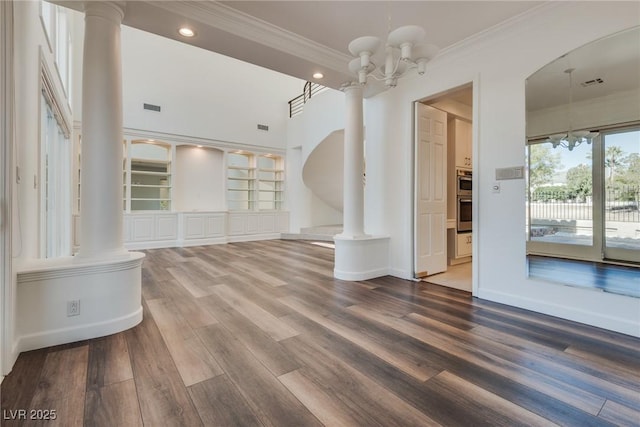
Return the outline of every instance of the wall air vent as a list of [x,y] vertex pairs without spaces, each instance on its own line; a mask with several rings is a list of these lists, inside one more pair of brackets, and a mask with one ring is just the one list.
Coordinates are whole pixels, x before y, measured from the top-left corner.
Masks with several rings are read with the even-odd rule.
[[595,78],[581,83],[582,88],[583,87],[586,87],[600,84],[604,83],[603,79],[599,78]]
[[150,104],[144,103],[143,106],[144,109],[147,110],[159,112],[161,111],[161,107],[157,105]]
[[257,127],[258,130],[268,131],[269,130],[269,126],[268,125],[258,124]]

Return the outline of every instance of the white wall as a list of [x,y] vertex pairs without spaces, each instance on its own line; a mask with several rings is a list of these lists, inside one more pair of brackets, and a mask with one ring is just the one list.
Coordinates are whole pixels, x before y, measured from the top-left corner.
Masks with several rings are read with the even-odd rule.
[[175,167],[172,172],[173,179],[172,188],[175,205],[174,210],[179,211],[213,211],[226,210],[224,189],[225,185],[224,152],[216,149],[185,145],[176,147],[176,156]]
[[[464,42],[455,49],[451,49],[429,64],[425,76],[401,80],[396,88],[366,101],[367,155],[366,223],[370,230],[391,236],[391,273],[408,279],[412,274],[413,211],[412,102],[437,94],[469,82],[474,81],[474,291],[477,296],[640,336],[640,300],[633,298],[531,280],[527,278],[525,251],[525,180],[503,181],[501,194],[491,194],[496,168],[524,164],[525,121],[525,79],[539,68],[565,53],[600,37],[640,24],[640,4],[636,2],[617,3],[599,2],[556,2],[549,3],[494,33],[487,33],[481,38]],[[577,17],[581,17],[579,25],[566,25]]]
[[[572,123],[573,129],[593,129],[614,124],[637,121],[640,116],[640,90],[613,93],[609,95],[580,102],[572,103]],[[568,131],[568,105],[562,105],[555,107],[532,111],[527,111],[527,137],[536,137],[555,134]]]
[[[13,214],[12,221],[12,266],[15,273],[19,264],[28,259],[33,259],[39,257],[39,218],[40,206],[39,202],[40,182],[40,113],[41,93],[40,76],[41,58],[51,73],[55,89],[62,98],[62,104],[71,104],[64,97],[64,92],[56,70],[53,48],[47,40],[40,18],[40,7],[38,1],[21,1],[13,3],[14,13],[14,21],[15,117],[14,153],[10,176],[14,185],[11,206]],[[16,354],[15,327],[9,323],[9,330],[4,345],[9,347],[5,355],[9,355],[2,368],[5,375],[15,361]],[[14,300],[8,302],[9,312],[7,316],[13,323],[15,319],[17,287],[14,275],[12,283],[6,283],[12,288],[4,294],[9,296]],[[13,170],[19,170],[20,182],[15,182]],[[65,111],[69,116],[72,111]]]
[[[288,101],[303,92],[304,81],[241,61],[139,30],[122,26],[123,101],[124,127],[179,135],[283,149],[286,143],[286,122],[288,118]],[[76,72],[81,72],[82,46],[80,41],[74,54]],[[80,106],[81,81],[77,78],[74,90],[74,106]],[[143,110],[143,103],[161,105],[161,112]],[[269,125],[269,131],[257,131],[257,124]],[[82,25],[77,25],[74,30],[82,33]],[[78,113],[75,120],[82,120]]]

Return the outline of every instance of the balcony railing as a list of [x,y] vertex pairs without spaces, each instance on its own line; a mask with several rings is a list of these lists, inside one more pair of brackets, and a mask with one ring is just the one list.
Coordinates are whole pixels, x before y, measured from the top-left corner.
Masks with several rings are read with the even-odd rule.
[[307,81],[304,86],[302,94],[294,98],[288,102],[289,106],[289,112],[291,118],[303,111],[304,105],[312,96],[317,94],[326,89],[326,87],[312,82]]

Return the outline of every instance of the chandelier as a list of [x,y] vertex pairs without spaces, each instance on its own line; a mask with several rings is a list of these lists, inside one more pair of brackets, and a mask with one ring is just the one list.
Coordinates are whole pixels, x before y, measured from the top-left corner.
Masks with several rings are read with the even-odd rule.
[[377,54],[380,44],[380,38],[373,36],[365,36],[357,38],[349,43],[348,49],[355,58],[349,62],[349,70],[358,77],[358,82],[362,85],[366,84],[369,77],[379,81],[383,81],[387,88],[396,87],[398,79],[406,74],[412,69],[416,68],[419,75],[424,75],[426,67],[426,63],[436,55],[439,49],[435,45],[427,44],[421,44],[425,35],[424,29],[416,25],[406,25],[389,32],[384,49],[384,63],[378,66],[371,58]]
[[569,98],[568,111],[569,129],[567,133],[561,133],[549,135],[547,141],[551,143],[553,148],[561,147],[566,148],[571,151],[582,143],[590,144],[594,138],[598,136],[598,132],[592,132],[587,130],[573,131],[572,126],[572,74],[575,68],[569,68],[563,71],[569,76]]

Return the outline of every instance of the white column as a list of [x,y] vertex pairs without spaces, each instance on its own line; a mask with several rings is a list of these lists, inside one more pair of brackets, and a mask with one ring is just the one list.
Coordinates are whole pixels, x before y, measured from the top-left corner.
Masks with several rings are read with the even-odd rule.
[[85,258],[104,258],[126,254],[123,244],[123,184],[122,81],[120,25],[124,16],[123,8],[118,3],[86,1],[85,6],[85,26],[83,68],[81,171],[80,244],[79,256]]
[[344,89],[346,100],[346,115],[344,135],[344,161],[343,228],[342,238],[357,238],[364,237],[364,184],[363,180],[364,166],[363,111],[363,91],[362,86],[354,84]]

